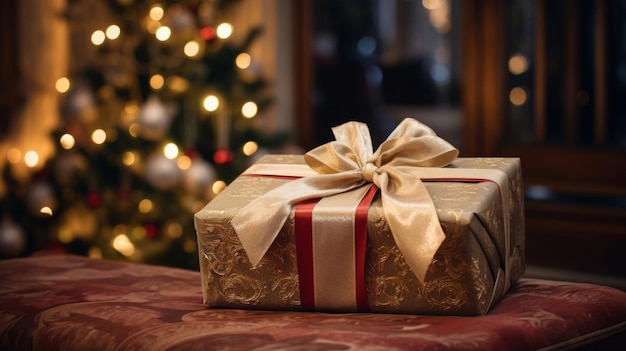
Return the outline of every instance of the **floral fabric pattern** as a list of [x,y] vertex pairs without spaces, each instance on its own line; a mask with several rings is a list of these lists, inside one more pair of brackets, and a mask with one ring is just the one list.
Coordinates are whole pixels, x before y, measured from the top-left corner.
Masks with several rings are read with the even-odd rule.
[[203,305],[200,272],[64,255],[52,256],[38,256],[0,261],[0,350],[302,350],[515,350],[566,349],[603,341],[602,347],[624,347],[626,338],[626,293],[615,289],[594,285],[522,278],[486,316],[470,317],[351,313],[347,314],[223,309],[211,309]]

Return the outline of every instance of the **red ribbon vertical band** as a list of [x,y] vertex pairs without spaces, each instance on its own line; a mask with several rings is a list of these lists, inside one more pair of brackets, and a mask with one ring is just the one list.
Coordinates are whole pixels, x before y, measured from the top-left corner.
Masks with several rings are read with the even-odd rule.
[[355,274],[356,278],[356,294],[357,310],[361,312],[367,312],[368,308],[367,297],[365,285],[365,262],[368,224],[368,210],[378,189],[373,183],[369,190],[357,207],[355,218],[355,248],[356,260],[355,264],[356,270]]
[[[302,202],[296,205],[295,214],[295,228],[297,263],[299,278],[299,284],[301,304],[304,310],[315,310],[314,277],[313,252],[313,227],[312,223],[313,219],[313,209],[319,201],[319,199]],[[365,262],[367,238],[368,220],[368,210],[378,189],[376,186],[372,185],[357,207],[355,215],[355,230],[354,234],[355,246],[355,278],[356,304],[358,312],[364,312],[368,311],[367,297],[365,285]]]
[[302,202],[296,205],[295,214],[295,223],[296,249],[300,296],[302,307],[306,310],[315,310],[313,260],[312,227],[312,212],[319,199]]

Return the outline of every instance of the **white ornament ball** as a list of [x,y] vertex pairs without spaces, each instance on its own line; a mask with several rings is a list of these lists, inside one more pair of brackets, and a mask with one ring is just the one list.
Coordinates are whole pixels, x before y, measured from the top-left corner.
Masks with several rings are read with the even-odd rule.
[[154,187],[161,190],[168,190],[177,186],[181,180],[181,172],[175,160],[168,159],[161,153],[156,153],[147,159],[144,174],[146,180]]
[[136,120],[140,127],[140,133],[143,138],[150,140],[157,140],[163,137],[169,129],[172,119],[173,112],[171,107],[161,102],[159,98],[155,96],[150,96],[141,108]]
[[192,160],[191,166],[183,172],[183,184],[186,191],[194,195],[201,195],[205,193],[206,189],[214,183],[217,179],[216,172],[213,166],[202,158],[196,158]]
[[5,218],[0,224],[0,258],[7,258],[18,256],[24,252],[26,245],[26,238],[24,232],[21,227],[12,221]]
[[29,210],[31,214],[40,216],[42,208],[48,207],[53,211],[56,207],[56,201],[53,189],[49,182],[43,181],[35,181],[29,188],[26,195],[26,203]]
[[171,24],[173,29],[180,32],[185,32],[196,27],[195,19],[192,13],[185,9],[183,9],[176,14],[176,15],[171,18]]

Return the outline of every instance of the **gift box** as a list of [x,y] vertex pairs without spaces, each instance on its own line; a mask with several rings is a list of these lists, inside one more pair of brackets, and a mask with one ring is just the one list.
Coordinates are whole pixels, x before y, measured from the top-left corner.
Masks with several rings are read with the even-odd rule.
[[210,307],[279,310],[314,310],[336,312],[366,312],[459,315],[484,315],[524,272],[524,236],[523,191],[520,160],[516,158],[459,158],[457,150],[436,136],[432,130],[415,120],[407,119],[373,153],[367,127],[361,123],[351,122],[333,129],[337,141],[320,146],[304,155],[269,155],[261,158],[195,215],[204,303]]

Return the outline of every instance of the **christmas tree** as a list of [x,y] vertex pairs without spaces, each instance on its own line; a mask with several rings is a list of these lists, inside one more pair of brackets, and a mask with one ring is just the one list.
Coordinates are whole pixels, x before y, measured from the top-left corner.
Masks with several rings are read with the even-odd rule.
[[[24,180],[11,173],[11,161],[3,172],[8,192],[2,198],[3,219],[0,225],[0,256],[26,255],[41,249],[60,248],[70,253],[192,268],[198,264],[193,215],[255,159],[260,149],[276,147],[287,142],[287,135],[266,135],[257,131],[259,114],[272,102],[265,88],[267,83],[258,70],[254,70],[248,48],[261,33],[261,28],[252,29],[239,43],[231,39],[233,25],[220,21],[220,15],[235,1],[217,0],[156,1],[108,0],[107,4],[112,19],[110,25],[92,32],[90,45],[97,47],[97,58],[92,64],[57,81],[57,89],[62,96],[62,124],[53,134],[58,149],[42,168]],[[68,3],[67,20],[71,27],[73,16],[81,15],[81,0]]]

